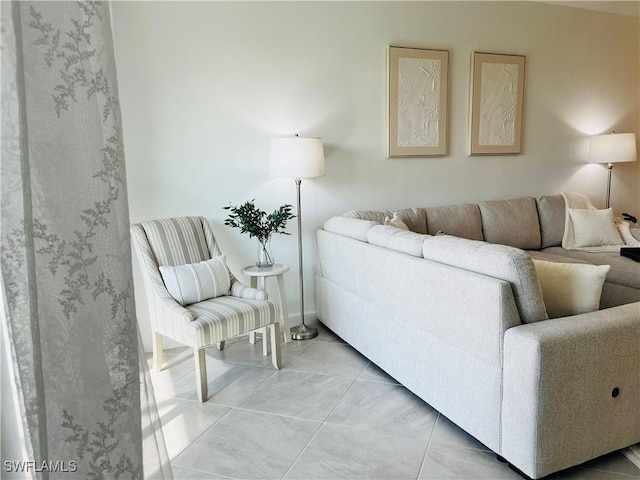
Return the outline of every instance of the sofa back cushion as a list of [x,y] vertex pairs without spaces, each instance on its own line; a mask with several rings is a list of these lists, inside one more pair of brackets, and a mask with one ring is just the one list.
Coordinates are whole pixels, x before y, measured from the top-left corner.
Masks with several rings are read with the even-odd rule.
[[417,257],[422,257],[422,250],[424,239],[430,236],[409,231],[390,225],[377,225],[369,229],[367,233],[367,238],[369,243],[375,245],[386,248]]
[[378,222],[370,220],[364,220],[356,218],[352,218],[341,216],[337,216],[331,218],[325,222],[323,228],[327,231],[352,238],[363,242],[367,242],[367,232],[374,226],[379,225]]
[[380,224],[384,224],[385,217],[389,215],[388,210],[383,211],[361,210],[352,210],[347,212],[342,215],[343,217],[376,222]]
[[536,202],[533,197],[523,197],[506,200],[486,201],[478,204],[481,213],[483,234],[486,242],[516,247],[525,250],[538,250],[541,246],[541,237]]
[[374,211],[366,210],[353,210],[345,213],[343,216],[349,218],[354,218],[363,220],[374,221],[380,224],[385,224],[385,219],[394,217],[394,213],[397,218],[406,224],[410,231],[425,235],[427,232],[426,218],[424,209],[420,208],[404,208],[406,209]]
[[541,290],[531,258],[526,252],[509,246],[492,244],[444,235],[426,238],[423,244],[423,255],[425,259],[431,260],[504,280],[510,283],[518,311],[522,322],[529,323],[548,319]]
[[541,235],[541,248],[544,248],[561,245],[564,233],[565,219],[565,201],[562,195],[555,195],[543,196],[536,199]]
[[482,225],[480,211],[477,205],[473,204],[457,205],[425,208],[424,210],[426,215],[427,233],[431,235],[435,235],[439,232],[463,238],[474,240],[483,240]]

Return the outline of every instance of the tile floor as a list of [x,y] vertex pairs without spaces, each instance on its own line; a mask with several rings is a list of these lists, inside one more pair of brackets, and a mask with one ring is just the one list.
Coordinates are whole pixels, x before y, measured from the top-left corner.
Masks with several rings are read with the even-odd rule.
[[[165,350],[165,362],[173,360],[173,365],[158,374],[151,373],[167,446],[176,479],[515,479],[522,478],[498,460],[489,450],[397,383],[329,330],[320,326],[320,335],[314,339],[283,344],[283,369],[273,370],[269,357],[262,357],[260,339],[252,346],[244,336],[228,342],[223,352],[211,347],[207,352],[209,399],[205,404],[196,401],[193,359],[190,354],[180,359],[185,349]],[[555,480],[627,480],[640,478],[640,470],[621,453],[614,453],[551,476]]]

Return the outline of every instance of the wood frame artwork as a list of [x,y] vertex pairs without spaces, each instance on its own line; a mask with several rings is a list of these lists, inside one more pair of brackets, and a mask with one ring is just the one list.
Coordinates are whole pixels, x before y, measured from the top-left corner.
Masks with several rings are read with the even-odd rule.
[[447,154],[447,119],[448,51],[405,48],[389,46],[387,53],[388,92],[387,153],[388,157],[410,157],[443,156]]
[[521,154],[522,125],[526,56],[482,53],[474,52],[472,59],[471,106],[470,119],[470,155]]

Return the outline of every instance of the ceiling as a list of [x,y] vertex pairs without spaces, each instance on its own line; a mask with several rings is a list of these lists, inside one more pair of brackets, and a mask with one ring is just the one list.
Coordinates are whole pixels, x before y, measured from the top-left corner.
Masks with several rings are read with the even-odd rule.
[[613,0],[609,1],[605,0],[588,0],[560,1],[550,0],[545,2],[561,5],[593,10],[625,15],[640,17],[640,0],[633,0],[621,1]]

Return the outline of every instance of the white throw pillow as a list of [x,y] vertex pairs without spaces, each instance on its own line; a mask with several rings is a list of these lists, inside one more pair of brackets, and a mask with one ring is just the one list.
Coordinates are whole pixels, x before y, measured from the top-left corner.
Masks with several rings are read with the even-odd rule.
[[605,245],[625,245],[614,222],[612,209],[610,208],[604,210],[588,209],[575,209],[569,208],[568,211],[573,225],[575,247],[595,247]]
[[386,216],[385,219],[384,224],[387,225],[393,226],[399,228],[403,230],[409,230],[409,228],[405,222],[399,218],[398,213],[394,212],[392,217]]
[[230,274],[226,262],[226,255],[222,255],[196,264],[188,264],[176,266],[160,266],[159,270],[168,292],[180,305],[186,305],[229,294],[230,286]]
[[533,259],[536,272],[541,288],[545,305],[549,318],[555,318],[574,315],[598,310],[602,290],[610,265],[597,265],[573,263],[562,263]]

